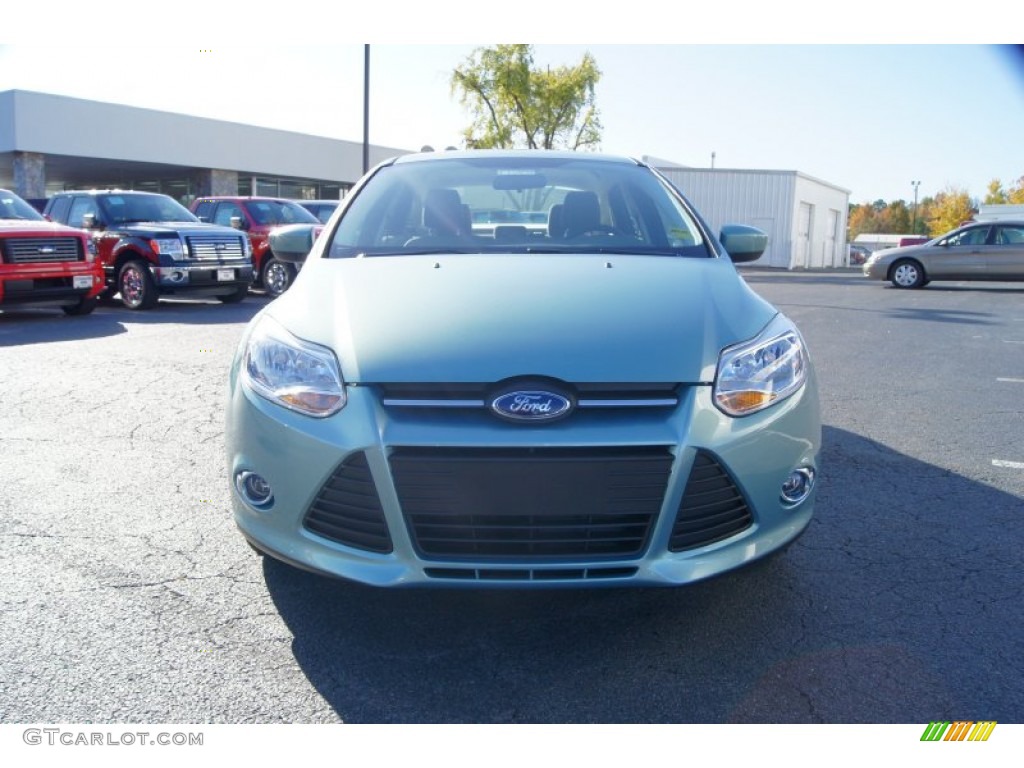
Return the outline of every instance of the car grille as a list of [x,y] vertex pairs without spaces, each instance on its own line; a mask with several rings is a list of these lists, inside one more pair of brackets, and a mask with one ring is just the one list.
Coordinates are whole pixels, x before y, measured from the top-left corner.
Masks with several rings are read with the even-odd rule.
[[496,568],[439,568],[429,567],[424,569],[424,574],[430,578],[454,580],[484,581],[581,581],[600,579],[627,579],[636,575],[638,568],[634,567],[547,568],[542,569]]
[[[388,383],[377,385],[383,405],[388,408],[485,409],[495,388],[495,384],[479,383]],[[578,383],[565,386],[574,392],[577,398],[577,408],[671,408],[677,406],[679,401],[679,385],[672,383]]]
[[388,553],[392,551],[392,543],[376,489],[364,453],[357,453],[350,456],[338,466],[321,489],[306,515],[303,525],[307,530],[320,536],[345,545],[378,553]]
[[191,258],[199,260],[219,260],[240,259],[244,257],[245,253],[242,237],[233,237],[218,235],[191,235],[186,237],[186,241]]
[[753,520],[751,512],[741,492],[720,462],[710,453],[698,450],[677,514],[669,542],[669,551],[681,551],[704,546],[734,536],[752,525]]
[[390,462],[397,492],[416,549],[425,558],[459,558],[530,561],[577,557],[619,559],[640,556],[647,544],[665,493],[673,456],[665,447],[633,447],[552,449],[438,449],[400,448],[391,453]]
[[33,237],[31,238],[12,238],[0,240],[0,252],[5,263],[12,264],[39,263],[53,263],[73,261],[84,261],[85,257],[79,237]]

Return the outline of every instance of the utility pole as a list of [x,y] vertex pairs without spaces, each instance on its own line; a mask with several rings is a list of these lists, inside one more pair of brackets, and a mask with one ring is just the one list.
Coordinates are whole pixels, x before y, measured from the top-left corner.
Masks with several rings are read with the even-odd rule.
[[920,181],[912,181],[911,183],[914,189],[914,203],[912,215],[912,234],[918,234],[916,228],[918,197],[918,189],[921,183]]

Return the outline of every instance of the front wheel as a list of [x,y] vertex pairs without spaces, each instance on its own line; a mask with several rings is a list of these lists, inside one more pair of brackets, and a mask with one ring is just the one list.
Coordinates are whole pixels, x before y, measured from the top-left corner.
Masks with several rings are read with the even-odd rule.
[[237,287],[235,291],[226,295],[222,295],[217,297],[220,302],[227,304],[233,304],[238,303],[245,299],[248,293],[248,285],[243,284]]
[[283,262],[273,257],[269,257],[263,267],[261,281],[266,293],[273,298],[276,298],[285,292],[291,285],[296,274],[294,266]]
[[913,260],[906,259],[895,262],[890,275],[890,279],[892,283],[896,288],[905,289],[914,289],[922,287],[926,282],[923,269],[920,264]]
[[145,310],[153,308],[156,304],[158,299],[158,291],[154,280],[146,264],[138,260],[132,260],[122,265],[118,278],[118,289],[120,293],[122,304],[127,308],[133,310]]
[[98,303],[98,298],[83,298],[75,304],[61,307],[63,311],[66,315],[73,316],[80,316],[89,314],[95,309]]

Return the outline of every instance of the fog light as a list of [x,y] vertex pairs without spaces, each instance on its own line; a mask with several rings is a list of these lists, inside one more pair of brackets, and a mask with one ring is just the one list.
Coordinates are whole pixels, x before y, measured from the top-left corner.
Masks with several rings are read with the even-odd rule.
[[256,473],[248,471],[243,471],[236,474],[235,483],[236,489],[246,502],[255,507],[269,507],[273,501],[272,489],[266,479]]
[[815,470],[810,467],[802,467],[793,471],[783,484],[781,490],[781,500],[788,505],[796,505],[805,500],[812,490],[815,479]]

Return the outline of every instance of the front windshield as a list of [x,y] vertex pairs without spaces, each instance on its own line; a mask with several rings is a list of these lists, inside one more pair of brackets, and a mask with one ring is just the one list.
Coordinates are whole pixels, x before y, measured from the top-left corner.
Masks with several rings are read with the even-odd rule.
[[118,193],[102,195],[98,200],[104,222],[114,226],[136,222],[198,222],[197,218],[185,208],[170,197],[154,194],[140,194]]
[[266,200],[253,200],[247,202],[246,206],[251,217],[260,225],[278,225],[304,223],[318,223],[318,219],[299,204],[288,201]]
[[43,216],[30,205],[13,193],[6,190],[0,190],[0,219],[34,220],[32,221],[44,220]]
[[509,156],[454,157],[399,163],[381,168],[350,203],[331,241],[328,257],[422,254],[427,253],[607,253],[708,257],[713,255],[698,225],[681,200],[649,169],[632,163],[608,161],[591,157],[550,157],[538,152]]

